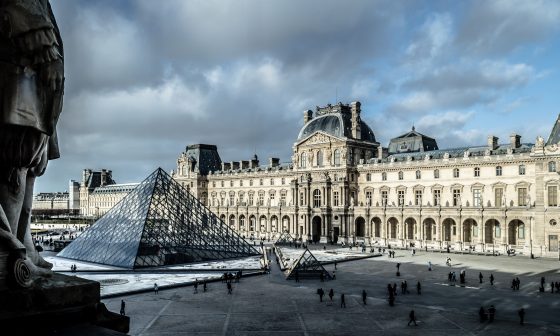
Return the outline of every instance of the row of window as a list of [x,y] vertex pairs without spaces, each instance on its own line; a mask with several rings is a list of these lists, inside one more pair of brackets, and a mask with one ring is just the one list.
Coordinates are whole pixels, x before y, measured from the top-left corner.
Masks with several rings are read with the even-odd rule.
[[[519,175],[526,175],[526,169],[525,165],[518,165],[518,171]],[[453,168],[453,178],[460,178],[460,168]],[[475,167],[473,170],[473,177],[480,177],[480,167]],[[502,176],[503,170],[501,166],[497,166],[495,169],[496,176]],[[440,172],[438,168],[433,171],[433,178],[438,179],[440,178]],[[415,175],[416,179],[422,179],[422,173],[420,170],[416,170]],[[398,175],[398,180],[404,180],[404,172],[399,170]],[[381,176],[381,180],[386,182],[387,178],[387,173],[382,171]],[[366,177],[366,181],[372,181],[372,174],[367,172]]]
[[[275,185],[275,180],[274,178],[270,178],[269,183],[271,186]],[[239,180],[238,186],[243,188],[244,184],[244,180]],[[233,180],[229,180],[229,187],[235,187],[234,183],[235,184]],[[262,179],[259,179],[259,185],[262,186],[264,185],[264,179],[260,178]],[[286,180],[285,178],[281,178],[281,185],[285,185],[286,184]],[[249,186],[253,186],[254,184],[253,180],[251,178],[249,181]],[[221,187],[225,187],[225,181],[220,181],[220,185]],[[216,181],[212,181],[212,185],[215,189],[216,185]]]

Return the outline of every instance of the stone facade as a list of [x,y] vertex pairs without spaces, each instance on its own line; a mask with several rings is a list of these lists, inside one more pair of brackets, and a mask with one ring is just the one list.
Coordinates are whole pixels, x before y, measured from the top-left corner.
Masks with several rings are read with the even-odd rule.
[[[251,160],[225,163],[201,173],[197,163],[205,161],[204,155],[192,156],[193,148],[200,145],[189,146],[179,157],[173,177],[226,222],[246,237],[276,239],[283,230],[295,236],[322,242],[363,242],[374,245],[408,246],[412,243],[417,248],[448,248],[457,250],[496,251],[504,254],[508,248],[538,256],[558,257],[558,239],[560,235],[558,199],[560,184],[557,168],[560,151],[558,144],[546,144],[540,136],[534,144],[521,143],[521,136],[512,133],[509,143],[499,145],[497,137],[489,136],[487,146],[439,149],[434,139],[412,131],[416,138],[434,140],[427,146],[413,146],[407,151],[391,152],[379,145],[370,129],[360,118],[360,103],[340,104],[317,107],[314,117],[312,111],[304,111],[304,126],[293,147],[291,163],[280,164],[278,159],[270,159],[269,165],[260,165],[256,157]],[[394,138],[387,148],[403,142],[401,137]]]

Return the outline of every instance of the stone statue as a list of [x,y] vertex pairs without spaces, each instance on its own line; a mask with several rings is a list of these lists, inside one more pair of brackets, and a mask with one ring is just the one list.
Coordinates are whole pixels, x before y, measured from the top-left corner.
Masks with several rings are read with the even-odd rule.
[[0,254],[4,252],[9,255],[7,264],[0,264],[0,275],[5,274],[19,287],[30,287],[35,276],[49,276],[52,265],[40,257],[33,244],[30,229],[30,220],[32,200],[35,178],[42,175],[46,168],[48,161],[59,157],[56,126],[62,107],[64,81],[63,46],[59,31],[48,0],[1,0],[0,5],[0,213]]
[[536,138],[536,142],[535,147],[539,148],[543,148],[545,143],[543,138],[542,136],[539,136]]

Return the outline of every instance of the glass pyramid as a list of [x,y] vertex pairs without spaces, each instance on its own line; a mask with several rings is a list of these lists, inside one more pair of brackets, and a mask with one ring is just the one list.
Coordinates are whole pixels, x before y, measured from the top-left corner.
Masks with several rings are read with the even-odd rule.
[[273,244],[278,245],[289,245],[291,246],[294,241],[294,239],[288,232],[284,231],[280,236],[276,242]]
[[300,278],[320,278],[321,274],[327,279],[331,279],[331,276],[322,265],[311,252],[309,249],[306,249],[299,259],[293,264],[286,279],[289,280],[296,279],[296,272]]
[[174,180],[163,169],[158,168],[107,213],[57,255],[61,257],[127,268],[137,268],[169,265],[203,261],[245,257],[260,254],[256,250]]

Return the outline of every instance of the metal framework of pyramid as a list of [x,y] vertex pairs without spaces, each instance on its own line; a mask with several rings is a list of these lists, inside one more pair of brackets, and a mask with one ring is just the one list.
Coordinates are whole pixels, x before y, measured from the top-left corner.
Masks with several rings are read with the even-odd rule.
[[286,231],[282,233],[278,239],[274,244],[277,245],[292,245],[294,241],[294,238]]
[[127,268],[137,268],[159,266],[214,260],[237,258],[259,255],[257,251],[177,182],[159,167],[107,213],[57,255],[61,257]]
[[326,270],[323,266],[310,251],[309,249],[306,249],[299,259],[295,262],[291,268],[289,273],[286,279],[289,280],[294,279],[297,271],[299,278],[320,278],[322,272],[326,279],[331,279],[331,275]]

